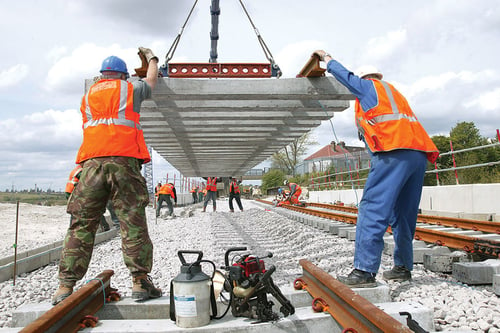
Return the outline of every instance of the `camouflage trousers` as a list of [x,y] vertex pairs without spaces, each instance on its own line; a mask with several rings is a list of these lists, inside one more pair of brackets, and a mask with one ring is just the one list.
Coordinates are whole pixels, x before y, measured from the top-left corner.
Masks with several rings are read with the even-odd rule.
[[111,201],[121,224],[120,229],[124,262],[133,276],[151,272],[153,256],[153,246],[148,233],[145,209],[149,202],[149,198],[145,178],[140,174],[141,166],[139,160],[129,157],[101,157],[90,159],[84,162],[80,180],[68,201],[67,212],[72,215],[71,223],[64,241],[59,270],[60,285],[72,286],[86,274],[93,250],[95,235],[102,216],[105,211],[107,202]]

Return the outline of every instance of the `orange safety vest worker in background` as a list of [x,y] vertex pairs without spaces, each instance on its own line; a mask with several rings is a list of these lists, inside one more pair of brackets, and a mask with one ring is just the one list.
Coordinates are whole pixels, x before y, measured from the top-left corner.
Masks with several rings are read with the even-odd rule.
[[82,170],[82,166],[78,163],[77,165],[70,173],[68,181],[65,188],[66,198],[69,198],[75,187],[78,184],[80,176]]
[[216,205],[217,187],[217,183],[216,185],[218,178],[216,177],[208,177],[206,187],[207,193],[205,197],[204,204],[202,212],[206,212],[206,207],[208,204],[208,202],[211,198],[213,202],[213,210],[215,213],[216,209]]
[[229,190],[229,206],[230,212],[234,212],[233,203],[233,199],[235,199],[240,210],[241,211],[243,211],[243,207],[241,202],[239,185],[236,179],[232,177]]
[[198,195],[197,191],[198,193],[198,188],[195,186],[193,186],[190,191],[190,192],[192,195],[193,200],[193,204],[194,204],[198,201],[197,199]]
[[174,185],[170,183],[169,183],[162,185],[158,193],[159,195],[158,203],[156,211],[156,217],[160,217],[160,212],[163,201],[166,201],[169,211],[169,216],[173,216],[173,207],[172,203],[171,198],[174,199],[175,204],[177,205],[177,201],[176,192]]

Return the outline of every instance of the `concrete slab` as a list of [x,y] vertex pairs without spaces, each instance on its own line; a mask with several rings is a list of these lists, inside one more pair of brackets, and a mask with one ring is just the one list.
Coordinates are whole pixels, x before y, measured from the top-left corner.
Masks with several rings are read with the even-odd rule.
[[242,175],[277,151],[305,133],[320,125],[322,121],[330,119],[337,112],[343,111],[349,107],[349,101],[355,97],[333,77],[316,78],[244,79],[224,79],[218,80],[170,78],[161,78],[153,92],[152,99],[144,102],[141,111],[141,123],[146,143],[184,175],[188,177],[217,175],[221,177]]
[[347,233],[350,231],[355,231],[356,229],[356,227],[354,227],[351,225],[344,227],[340,227],[338,230],[338,236],[343,238],[347,238]]
[[390,290],[389,286],[384,282],[377,281],[377,287],[371,288],[351,288],[354,292],[367,300],[372,303],[383,303],[391,301]]
[[328,229],[328,232],[335,235],[338,235],[338,232],[339,228],[348,226],[349,224],[341,222],[331,222]]
[[493,275],[493,292],[498,296],[500,296],[500,274],[497,274]]
[[379,308],[403,324],[407,326],[407,320],[408,316],[404,315],[400,315],[400,312],[406,312],[410,313],[412,319],[416,321],[424,330],[429,331],[433,331],[435,330],[433,318],[433,313],[432,309],[425,307],[421,304],[416,302],[388,302],[386,303],[380,303],[374,304]]
[[[60,259],[62,248],[62,241],[60,241],[49,245],[41,247],[41,248],[29,251],[21,259],[16,261],[16,273],[19,274],[30,272],[43,266]],[[14,275],[14,264],[13,260],[0,267],[0,282],[6,281],[12,279]],[[106,232],[96,234],[95,245],[110,239],[117,235],[117,230],[113,228]]]
[[471,262],[472,260],[471,256],[465,252],[456,251],[448,254],[434,253],[425,253],[423,261],[424,267],[429,270],[434,272],[451,273],[452,269],[453,263],[462,262]]
[[452,276],[459,281],[464,283],[473,285],[478,284],[493,284],[493,276],[500,273],[500,259],[490,259],[480,262],[454,263],[452,269]]

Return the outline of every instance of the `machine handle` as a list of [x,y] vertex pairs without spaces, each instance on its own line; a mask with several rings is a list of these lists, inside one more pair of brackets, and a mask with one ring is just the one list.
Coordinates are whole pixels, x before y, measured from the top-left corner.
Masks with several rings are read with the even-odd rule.
[[225,254],[225,266],[228,267],[229,267],[229,255],[231,252],[240,251],[246,251],[247,249],[247,247],[232,247],[227,250]]
[[203,253],[202,251],[188,250],[179,250],[178,253],[179,258],[183,266],[184,265],[186,264],[186,261],[183,255],[184,254],[198,254],[198,257],[196,261],[194,262],[199,262],[202,258],[203,257]]

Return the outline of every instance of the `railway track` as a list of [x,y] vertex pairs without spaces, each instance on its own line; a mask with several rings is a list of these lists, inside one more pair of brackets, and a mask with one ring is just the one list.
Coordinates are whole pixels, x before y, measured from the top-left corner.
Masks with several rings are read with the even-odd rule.
[[[454,218],[448,217],[424,215],[419,214],[417,218],[417,225],[415,233],[415,239],[441,246],[445,246],[453,249],[462,250],[466,252],[480,254],[489,257],[496,258],[500,258],[500,223],[496,222]],[[288,209],[315,216],[356,225],[357,215],[357,208],[338,205],[334,205],[317,203],[307,203],[305,207],[286,205],[280,206]],[[473,235],[467,235],[462,231],[472,231],[477,233]],[[272,202],[264,200],[257,200],[270,205],[274,205]],[[437,226],[444,227],[437,229],[429,226]],[[387,231],[391,232],[390,226]]]

